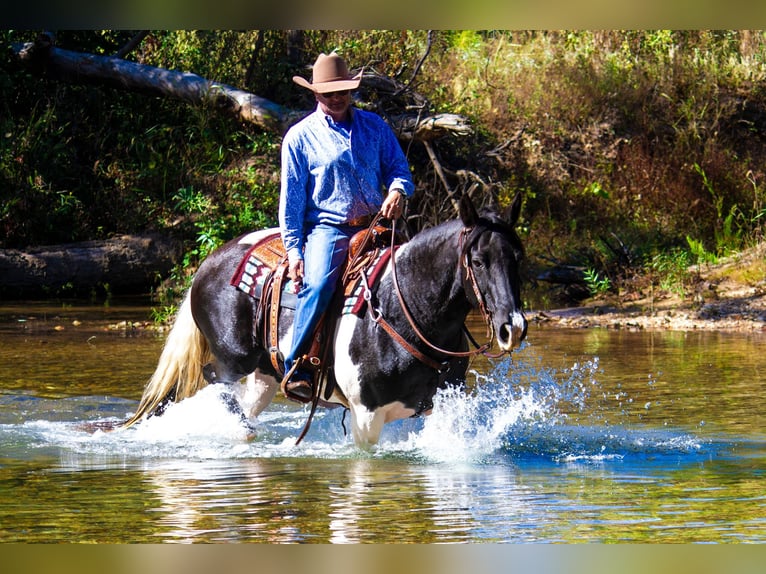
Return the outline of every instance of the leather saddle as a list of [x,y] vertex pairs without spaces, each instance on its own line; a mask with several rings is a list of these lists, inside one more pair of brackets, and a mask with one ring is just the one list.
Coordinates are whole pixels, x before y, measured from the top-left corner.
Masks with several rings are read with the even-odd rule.
[[[255,320],[256,339],[268,349],[272,366],[283,380],[282,391],[290,399],[305,403],[314,400],[290,395],[285,388],[285,371],[283,357],[278,348],[279,334],[280,310],[285,307],[295,309],[297,299],[293,292],[292,283],[287,276],[288,262],[279,231],[275,228],[244,236],[239,242],[252,245],[243,258],[231,280],[231,284],[259,300]],[[376,224],[355,234],[350,240],[348,254],[334,299],[315,330],[310,348],[295,364],[312,375],[314,395],[318,393],[321,380],[325,380],[323,397],[326,401],[332,394],[334,386],[334,376],[329,368],[333,351],[332,346],[331,328],[342,311],[342,301],[352,297],[360,291],[359,287],[363,279],[372,285],[375,278],[370,275],[373,268],[378,270],[382,269],[392,246],[400,245],[406,240],[399,235],[395,238],[392,228]]]

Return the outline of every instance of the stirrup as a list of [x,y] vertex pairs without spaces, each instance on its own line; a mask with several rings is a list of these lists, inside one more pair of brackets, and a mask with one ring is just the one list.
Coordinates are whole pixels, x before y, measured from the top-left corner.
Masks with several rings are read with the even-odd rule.
[[289,387],[290,383],[296,383],[299,381],[292,381],[291,378],[303,363],[303,357],[294,363],[289,371],[284,376],[280,384],[281,391],[285,397],[291,400],[305,404],[312,402],[316,393],[316,385],[315,383],[316,375],[315,371],[306,372],[310,376],[310,380],[305,380],[301,379],[300,382],[305,383],[305,386],[309,388],[310,392],[308,397],[294,393]]

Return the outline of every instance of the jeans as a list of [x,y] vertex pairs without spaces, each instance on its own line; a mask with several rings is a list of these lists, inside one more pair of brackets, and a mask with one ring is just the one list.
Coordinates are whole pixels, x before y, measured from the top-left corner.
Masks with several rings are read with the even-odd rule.
[[345,226],[337,226],[319,223],[309,230],[306,238],[304,250],[304,271],[303,286],[297,295],[297,302],[293,326],[293,337],[291,346],[285,356],[285,372],[289,371],[296,359],[307,351],[312,336],[323,313],[327,308],[336,289],[346,259],[349,246],[349,239],[361,228]]

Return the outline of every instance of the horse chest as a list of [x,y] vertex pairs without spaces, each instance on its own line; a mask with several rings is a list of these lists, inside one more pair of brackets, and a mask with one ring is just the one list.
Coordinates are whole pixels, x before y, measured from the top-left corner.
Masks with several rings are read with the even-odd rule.
[[401,405],[401,418],[422,412],[424,406],[429,404],[438,384],[438,372],[426,367],[396,346],[387,335],[379,336],[375,327],[363,321],[355,320],[341,325],[337,333],[335,366],[338,383],[349,400],[357,400],[367,409],[371,411],[397,403]]

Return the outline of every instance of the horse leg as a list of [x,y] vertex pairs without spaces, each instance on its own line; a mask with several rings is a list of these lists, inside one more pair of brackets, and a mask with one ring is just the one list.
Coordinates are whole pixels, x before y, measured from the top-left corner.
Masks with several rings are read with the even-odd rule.
[[256,418],[273,400],[279,387],[279,382],[275,377],[264,372],[257,368],[255,371],[247,376],[245,384],[236,386],[239,401],[243,408],[249,412],[249,418]]
[[247,374],[235,373],[231,372],[214,360],[214,361],[205,365],[202,370],[204,378],[209,384],[222,385],[222,389],[219,393],[220,398],[231,413],[239,417],[242,423],[250,429],[250,425],[248,419],[237,397],[236,386],[239,382]]
[[380,408],[375,411],[370,411],[364,406],[357,404],[352,404],[350,407],[352,436],[356,445],[361,448],[370,448],[377,444],[383,427],[385,422],[385,417],[379,412]]
[[377,444],[384,425],[393,421],[412,417],[416,414],[415,410],[404,406],[401,402],[396,401],[371,411],[357,402],[351,403],[350,408],[352,419],[352,435],[356,445],[362,448],[368,448]]

